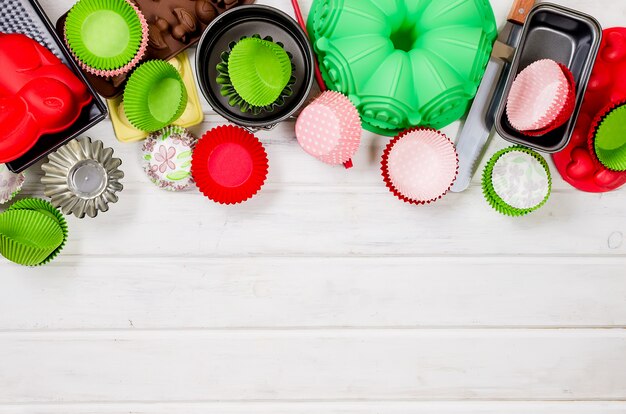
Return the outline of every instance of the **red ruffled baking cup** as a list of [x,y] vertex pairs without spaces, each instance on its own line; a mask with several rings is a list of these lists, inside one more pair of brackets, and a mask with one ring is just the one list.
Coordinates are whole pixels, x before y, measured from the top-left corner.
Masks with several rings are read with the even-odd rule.
[[296,123],[296,136],[300,145],[307,153],[323,162],[332,165],[344,164],[348,169],[351,165],[351,159],[358,150],[361,140],[362,130],[360,117],[356,108],[346,96],[340,93],[332,91],[328,91],[323,93],[303,110]]
[[406,131],[395,138],[387,145],[382,158],[382,173],[384,181],[391,192],[402,201],[413,204],[428,204],[436,201],[444,196],[450,189],[458,174],[458,156],[452,142],[442,133],[433,129],[418,128]]
[[554,121],[549,125],[543,129],[532,131],[521,131],[521,133],[527,136],[535,137],[542,136],[560,127],[568,121],[572,115],[574,111],[576,103],[576,83],[573,74],[566,66],[559,64],[568,81],[570,87],[565,104]]
[[557,119],[567,104],[568,97],[571,89],[567,76],[559,64],[553,60],[543,59],[533,63],[520,72],[513,83],[507,99],[506,111],[507,117],[512,127],[521,132],[542,130],[552,125]]
[[130,0],[125,0],[135,11],[141,23],[142,29],[142,39],[138,51],[133,59],[121,68],[109,70],[104,70],[95,68],[88,65],[79,58],[72,50],[69,44],[66,33],[64,33],[64,40],[74,59],[81,69],[96,76],[103,77],[115,77],[129,72],[142,61],[145,56],[147,50],[149,38],[149,27],[146,18],[137,6]]
[[204,134],[197,144],[193,154],[192,163],[192,174],[197,186],[203,194],[213,201],[222,204],[238,204],[251,198],[261,189],[267,177],[269,166],[266,151],[258,138],[242,128],[230,125],[215,128]]

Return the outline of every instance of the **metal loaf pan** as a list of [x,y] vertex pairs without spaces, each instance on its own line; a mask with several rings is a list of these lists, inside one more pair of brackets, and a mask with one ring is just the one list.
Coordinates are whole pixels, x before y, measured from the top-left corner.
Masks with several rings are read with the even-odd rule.
[[[498,134],[508,141],[552,154],[561,150],[570,142],[601,41],[602,29],[599,23],[593,17],[565,7],[548,3],[541,3],[530,12],[523,30],[521,42],[514,56],[502,98],[495,117],[495,126]],[[573,115],[565,125],[545,135],[538,137],[528,137],[515,130],[508,121],[506,114],[506,99],[516,76],[531,63],[543,59],[552,59],[568,67],[572,73],[576,82],[576,105]]]
[[107,115],[106,107],[75,63],[70,54],[56,33],[52,24],[37,1],[38,0],[0,0],[0,31],[7,33],[21,33],[29,36],[49,49],[86,84],[92,97],[92,103],[86,106],[75,123],[65,131],[40,137],[34,147],[21,157],[6,164],[9,169],[14,172],[20,172],[31,166],[44,157],[105,119]]
[[[268,129],[291,116],[306,102],[314,80],[314,57],[312,48],[304,32],[294,19],[276,8],[262,5],[243,5],[221,15],[208,26],[199,43],[196,55],[196,64],[198,83],[203,94],[215,111],[226,119],[239,125],[253,129]],[[271,111],[255,115],[251,113],[242,113],[239,108],[230,106],[227,98],[220,94],[221,87],[216,81],[218,75],[216,67],[221,61],[221,54],[228,49],[230,43],[258,33],[262,37],[271,36],[274,41],[283,43],[286,50],[293,55],[296,82],[293,86],[293,94],[285,99],[285,104]]]

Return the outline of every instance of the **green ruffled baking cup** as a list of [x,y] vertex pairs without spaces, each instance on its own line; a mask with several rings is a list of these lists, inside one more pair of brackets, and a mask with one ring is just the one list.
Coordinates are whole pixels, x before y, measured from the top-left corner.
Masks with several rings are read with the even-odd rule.
[[[487,164],[483,172],[482,179],[482,185],[484,197],[491,206],[493,208],[501,214],[513,217],[517,217],[526,215],[541,208],[548,200],[551,194],[552,182],[549,166],[543,157],[536,152],[527,148],[520,146],[514,146],[499,151],[493,155]],[[508,204],[495,190],[493,180],[493,173],[499,160],[504,156],[514,152],[518,152],[529,155],[538,162],[545,172],[548,183],[547,193],[542,199],[530,208],[517,208]]]
[[610,110],[606,114],[595,129],[593,146],[597,157],[601,164],[607,168],[614,171],[626,171],[626,104],[622,104]]
[[130,123],[138,129],[148,132],[154,132],[169,125],[178,119],[185,110],[188,98],[186,89],[180,74],[172,64],[159,60],[153,60],[144,63],[133,72],[125,87],[123,99],[125,113]]
[[46,262],[63,243],[64,237],[62,228],[56,220],[48,215],[37,211],[16,209],[18,210],[8,210],[0,215],[0,254],[14,263],[27,266],[37,266]]
[[126,0],[79,0],[68,13],[65,25],[65,35],[67,43],[75,56],[86,65],[99,70],[113,70],[121,68],[128,64],[135,58],[141,47],[143,35],[143,28],[142,21],[133,7]]
[[[229,105],[233,107],[238,107],[244,113],[250,113],[257,115],[266,112],[271,112],[277,107],[284,105],[286,99],[294,93],[292,88],[295,83],[296,79],[293,73],[295,70],[295,65],[291,63],[292,74],[287,84],[276,101],[269,105],[261,107],[251,105],[242,98],[237,92],[233,86],[229,75],[228,62],[232,50],[238,42],[231,42],[229,45],[229,50],[222,53],[221,56],[222,61],[217,66],[218,76],[216,81],[221,87],[221,95],[228,98]],[[268,36],[262,39],[273,43],[272,37]],[[290,60],[293,59],[293,55],[287,51]],[[251,36],[260,39],[259,34]],[[276,44],[283,47],[283,43],[277,42]]]
[[49,202],[38,198],[27,198],[19,201],[10,206],[9,211],[17,210],[36,211],[54,219],[57,222],[61,229],[63,234],[63,242],[39,265],[44,265],[54,260],[63,249],[66,243],[69,233],[67,222],[63,214]]
[[241,98],[251,106],[264,107],[272,104],[278,100],[292,77],[293,69],[290,57],[281,45],[259,37],[246,37],[237,42],[231,50],[227,63],[229,78],[234,89]]

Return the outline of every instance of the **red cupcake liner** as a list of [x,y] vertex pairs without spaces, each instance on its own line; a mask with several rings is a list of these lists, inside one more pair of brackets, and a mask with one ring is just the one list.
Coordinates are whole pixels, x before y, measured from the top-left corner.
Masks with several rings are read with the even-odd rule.
[[454,143],[442,132],[431,128],[417,127],[402,132],[388,143],[383,153],[381,164],[381,170],[384,182],[390,192],[394,194],[400,200],[413,205],[424,205],[433,203],[444,197],[451,189],[458,176],[459,166],[458,154],[455,148],[456,160],[456,169],[454,177],[451,181],[447,189],[438,196],[428,200],[418,200],[407,197],[395,186],[390,175],[389,168],[389,157],[394,147],[402,138],[411,133],[419,131],[424,131],[435,132],[445,138],[454,149]]
[[524,135],[532,137],[536,137],[544,135],[560,127],[568,121],[574,112],[576,101],[576,83],[572,72],[563,64],[559,63],[558,65],[562,70],[568,81],[569,86],[570,86],[566,100],[564,105],[557,117],[552,123],[543,129],[531,131],[519,131]]
[[241,203],[253,197],[262,187],[267,177],[269,166],[267,154],[261,142],[252,134],[240,127],[229,125],[214,128],[203,135],[197,144],[192,157],[192,175],[198,187],[203,194],[214,202],[231,205]]
[[614,110],[626,104],[626,99],[612,102],[604,107],[594,118],[588,133],[587,141],[588,151],[595,166],[601,169],[621,173],[624,171],[616,171],[602,164],[597,155],[595,148],[595,140],[596,132],[607,115],[608,115]]

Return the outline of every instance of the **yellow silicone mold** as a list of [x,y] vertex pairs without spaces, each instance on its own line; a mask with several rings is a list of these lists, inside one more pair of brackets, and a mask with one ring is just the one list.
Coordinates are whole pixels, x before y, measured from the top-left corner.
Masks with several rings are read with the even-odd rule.
[[[172,124],[183,127],[190,127],[199,124],[204,120],[204,116],[189,58],[186,53],[181,53],[169,61],[180,73],[188,93],[188,101],[186,109],[179,119]],[[143,140],[148,136],[147,132],[141,131],[132,126],[125,114],[122,101],[123,97],[118,97],[107,101],[111,119],[117,139],[121,142],[134,142]]]

